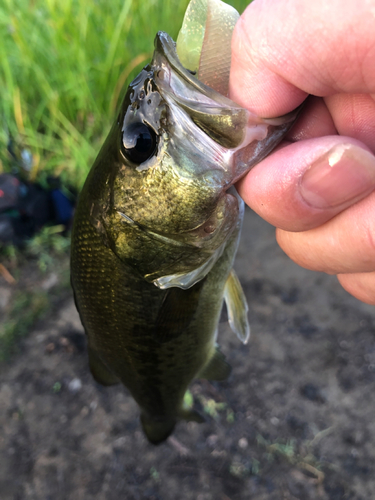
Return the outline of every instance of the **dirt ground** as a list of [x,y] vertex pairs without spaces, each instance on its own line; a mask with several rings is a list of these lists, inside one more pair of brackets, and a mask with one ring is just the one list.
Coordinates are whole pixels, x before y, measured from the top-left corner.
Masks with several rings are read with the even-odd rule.
[[275,244],[274,229],[248,210],[236,266],[250,305],[251,340],[242,346],[223,320],[219,341],[233,369],[230,379],[222,384],[196,380],[191,386],[196,408],[207,415],[205,424],[179,422],[172,439],[156,447],[148,444],[141,431],[136,405],[122,386],[104,388],[94,382],[88,370],[85,338],[72,299],[64,300],[59,308],[38,324],[22,345],[20,352],[1,368],[0,377],[0,496],[1,500],[259,500],[313,500],[371,500],[375,494],[375,309],[360,303],[341,289],[335,278],[300,269],[287,258]]

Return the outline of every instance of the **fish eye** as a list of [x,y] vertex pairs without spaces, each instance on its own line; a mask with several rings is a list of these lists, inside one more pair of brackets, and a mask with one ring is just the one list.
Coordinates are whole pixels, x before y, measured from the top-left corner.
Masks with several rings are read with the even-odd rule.
[[121,149],[123,154],[127,159],[136,164],[140,164],[145,162],[152,156],[154,155],[157,145],[157,136],[153,129],[145,124],[141,122],[139,123],[132,123],[123,130]]

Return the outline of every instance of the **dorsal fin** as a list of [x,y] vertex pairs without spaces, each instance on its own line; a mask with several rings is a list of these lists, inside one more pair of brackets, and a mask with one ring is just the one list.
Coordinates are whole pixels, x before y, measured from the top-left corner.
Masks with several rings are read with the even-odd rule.
[[210,380],[214,380],[221,381],[227,379],[231,372],[231,366],[226,362],[225,357],[219,350],[216,346],[215,352],[208,364],[204,367],[198,375],[198,378],[204,378]]

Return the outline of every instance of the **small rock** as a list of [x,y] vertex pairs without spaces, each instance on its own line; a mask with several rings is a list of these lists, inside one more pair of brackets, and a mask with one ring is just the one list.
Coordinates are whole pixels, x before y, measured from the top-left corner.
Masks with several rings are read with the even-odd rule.
[[240,440],[239,438],[238,444],[240,448],[245,449],[248,447],[248,440],[245,438],[241,438]]
[[82,417],[86,417],[88,415],[89,411],[88,407],[86,406],[84,406],[81,411],[80,414]]
[[128,441],[128,439],[126,436],[122,436],[118,438],[113,442],[113,448],[116,449],[121,449],[125,447]]
[[0,287],[0,309],[5,309],[9,303],[11,298],[11,290],[5,287]]
[[68,388],[70,392],[75,393],[79,391],[82,387],[82,383],[80,379],[76,378],[73,378],[69,383]]
[[218,436],[214,434],[211,434],[207,439],[206,441],[208,446],[214,448],[217,444],[218,440]]
[[69,345],[69,339],[66,337],[64,336],[59,339],[59,343],[63,346],[66,347]]
[[89,407],[90,405],[90,410],[95,411],[98,406],[98,405],[97,401],[93,400],[92,402],[91,400]]
[[300,390],[300,393],[305,397],[311,401],[317,402],[320,403],[324,403],[325,399],[319,387],[318,387],[314,384],[310,383],[306,383]]
[[55,344],[52,342],[50,343],[45,347],[45,351],[48,353],[52,353],[55,349]]
[[43,290],[47,291],[54,287],[58,282],[58,275],[55,273],[53,273],[45,279],[42,283],[41,286]]

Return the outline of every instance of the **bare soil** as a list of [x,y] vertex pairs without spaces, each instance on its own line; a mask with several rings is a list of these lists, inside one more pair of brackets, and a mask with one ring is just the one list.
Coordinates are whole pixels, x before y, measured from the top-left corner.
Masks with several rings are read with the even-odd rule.
[[342,500],[367,500],[375,497],[375,309],[359,302],[342,290],[335,278],[301,269],[291,262],[276,245],[273,228],[248,210],[236,267],[248,299],[252,332],[249,344],[242,346],[223,321],[221,325],[220,344],[234,370],[225,383],[194,382],[191,387],[197,409],[208,414],[204,424],[179,422],[173,437],[157,447],[148,444],[141,431],[136,404],[122,386],[104,388],[94,382],[88,370],[85,338],[72,298],[64,299],[55,310],[39,323],[21,346],[20,352],[1,368],[0,376],[0,500],[258,500]]

